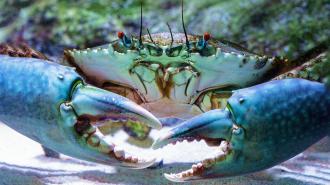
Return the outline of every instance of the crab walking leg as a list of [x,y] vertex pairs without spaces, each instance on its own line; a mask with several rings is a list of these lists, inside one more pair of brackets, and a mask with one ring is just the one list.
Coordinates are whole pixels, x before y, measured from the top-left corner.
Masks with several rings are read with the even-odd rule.
[[143,122],[153,127],[160,128],[160,123],[153,115],[139,106],[127,99],[116,94],[85,84],[79,75],[71,68],[42,60],[29,58],[19,58],[4,56],[0,56],[0,120],[15,130],[51,149],[64,154],[81,159],[99,163],[132,168],[143,168],[152,164],[155,159],[140,159],[127,153],[122,149],[115,145],[104,140],[102,135],[94,124],[95,122],[107,120],[107,124],[111,124],[111,119],[132,120],[139,122]]
[[166,178],[173,181],[186,181],[239,175],[254,172],[268,168],[287,160],[303,151],[313,144],[329,134],[330,128],[330,91],[324,84],[301,79],[287,79],[272,81],[248,88],[236,90],[228,101],[227,108],[222,110],[213,110],[200,115],[189,120],[179,125],[161,136],[154,145],[154,148],[158,148],[175,141],[185,139],[203,139],[207,142],[212,142],[217,141],[221,144],[214,155],[205,159],[201,162],[192,166],[192,169],[176,174],[165,174]]

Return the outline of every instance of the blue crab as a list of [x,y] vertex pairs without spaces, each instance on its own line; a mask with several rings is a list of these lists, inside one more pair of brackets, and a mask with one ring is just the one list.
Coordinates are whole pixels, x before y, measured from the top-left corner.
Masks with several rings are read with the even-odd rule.
[[[162,127],[158,119],[163,119],[164,126],[173,119],[188,120],[163,135],[153,146],[157,148],[176,140],[201,138],[213,145],[221,145],[216,157],[212,157],[194,166],[187,172],[166,176],[169,180],[182,181],[236,175],[265,169],[287,159],[301,151],[328,133],[329,123],[328,115],[330,106],[329,92],[323,84],[299,79],[289,80],[267,81],[300,65],[279,58],[258,55],[228,41],[213,39],[208,32],[201,36],[187,35],[183,22],[184,33],[171,33],[163,33],[142,35],[142,28],[139,37],[129,37],[122,32],[118,32],[118,39],[106,45],[82,50],[66,50],[62,61],[51,62],[43,55],[27,47],[18,48],[4,45],[0,48],[0,68],[2,72],[0,78],[0,120],[24,135],[56,151],[85,160],[106,164],[134,168],[143,168],[152,165],[155,159],[140,159],[125,152],[116,145],[105,140],[98,127],[101,123],[110,126],[116,122],[143,124],[156,128]],[[296,148],[292,147],[296,143],[294,137],[290,139],[285,131],[292,132],[301,142]],[[312,119],[311,112],[317,105],[321,113]],[[278,119],[279,125],[264,124]],[[314,135],[308,135],[306,131],[310,126]],[[285,154],[275,150],[279,147],[283,147]],[[267,83],[245,89],[240,89],[265,82]],[[282,140],[276,140],[279,134],[283,134]],[[265,156],[270,150],[274,155]],[[295,119],[290,119],[295,115],[299,116]],[[316,125],[308,124],[308,120]],[[294,94],[298,97],[290,98]],[[274,110],[266,114],[267,110]],[[267,136],[273,139],[266,140]],[[273,126],[277,129],[267,128]],[[303,91],[308,92],[306,96]]]

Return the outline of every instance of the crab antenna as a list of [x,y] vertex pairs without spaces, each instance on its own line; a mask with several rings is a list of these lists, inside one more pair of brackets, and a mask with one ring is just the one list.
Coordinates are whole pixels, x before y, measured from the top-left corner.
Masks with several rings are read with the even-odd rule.
[[166,23],[169,29],[171,37],[171,47],[172,47],[174,40],[171,28],[168,22]]
[[184,21],[183,10],[183,4],[184,4],[183,0],[181,0],[181,15],[183,28],[186,40],[186,45],[189,51],[190,47],[187,34]]
[[156,45],[153,39],[152,38],[152,37],[148,28],[147,27],[147,31],[150,39],[153,44]]
[[142,0],[141,0],[140,9],[140,27],[139,42],[141,48],[142,44],[142,35],[143,21],[143,6],[142,8],[143,4],[142,6]]

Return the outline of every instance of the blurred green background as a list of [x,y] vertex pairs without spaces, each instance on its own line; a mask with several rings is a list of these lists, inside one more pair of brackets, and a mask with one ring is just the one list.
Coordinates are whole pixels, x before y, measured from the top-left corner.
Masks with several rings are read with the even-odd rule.
[[[238,43],[257,53],[272,55],[281,55],[293,59],[312,48],[316,47],[322,43],[329,44],[330,28],[330,0],[324,0],[204,0],[185,0],[184,16],[189,34],[202,34],[206,31],[210,32],[213,36]],[[50,55],[60,55],[65,48],[81,48],[90,47],[106,43],[116,38],[116,31],[123,30],[128,35],[133,34],[138,35],[139,29],[140,0],[74,0],[70,1],[60,0],[2,0],[0,4],[0,42],[25,42],[40,51]],[[143,0],[144,16],[144,28],[150,28],[151,32],[167,32],[166,21],[170,24],[174,32],[183,32],[180,17],[180,0]]]

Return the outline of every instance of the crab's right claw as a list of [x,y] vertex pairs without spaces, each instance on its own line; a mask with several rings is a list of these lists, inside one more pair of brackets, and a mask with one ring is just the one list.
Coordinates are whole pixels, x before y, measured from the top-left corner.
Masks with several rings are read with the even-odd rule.
[[228,99],[227,108],[223,110],[213,110],[197,116],[181,124],[160,136],[154,145],[155,149],[161,147],[167,144],[186,139],[188,140],[201,139],[212,145],[219,145],[213,155],[207,156],[200,162],[193,165],[189,170],[174,174],[164,174],[167,179],[178,182],[232,176],[255,172],[271,167],[291,158],[305,150],[313,144],[329,134],[330,128],[330,90],[324,84],[300,79],[287,79],[285,80],[271,81],[263,84],[235,91],[232,96]]
[[132,168],[144,168],[153,164],[156,159],[141,159],[126,152],[118,146],[104,139],[103,135],[95,125],[99,123],[106,124],[110,124],[114,121],[120,121],[122,122],[131,121],[139,123],[145,123],[149,126],[159,129],[161,126],[160,122],[152,114],[133,102],[125,98],[113,93],[92,86],[81,84],[77,84],[72,93],[71,101],[63,103],[60,107],[60,112],[61,116],[60,121],[61,126],[67,137],[67,144],[65,148],[57,149],[65,151],[63,153],[83,159],[99,163]]

